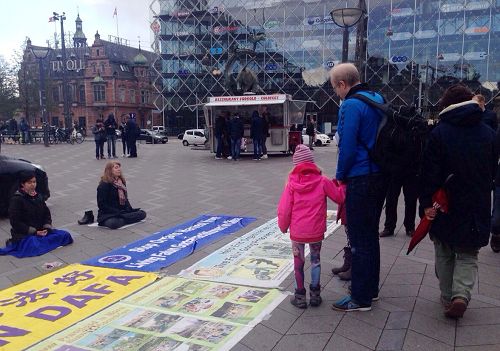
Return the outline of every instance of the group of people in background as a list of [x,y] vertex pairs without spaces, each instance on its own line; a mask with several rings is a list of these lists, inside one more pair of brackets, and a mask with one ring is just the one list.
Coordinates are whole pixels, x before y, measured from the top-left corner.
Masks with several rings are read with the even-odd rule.
[[137,148],[136,143],[140,130],[134,118],[126,117],[119,126],[113,114],[109,114],[106,120],[98,119],[92,130],[94,137],[96,149],[95,154],[97,160],[101,159],[105,159],[104,154],[104,143],[107,142],[107,154],[108,158],[117,158],[116,153],[117,130],[119,130],[122,143],[123,157],[133,158],[137,157]]
[[[223,111],[215,120],[214,134],[217,142],[215,159],[221,159],[224,157],[236,161],[240,159],[240,150],[245,148],[244,141],[244,125],[238,112],[235,112],[232,118],[229,111]],[[267,158],[267,150],[266,141],[269,136],[269,113],[265,105],[260,112],[255,109],[252,114],[250,129],[250,135],[253,145],[253,158],[255,161]]]

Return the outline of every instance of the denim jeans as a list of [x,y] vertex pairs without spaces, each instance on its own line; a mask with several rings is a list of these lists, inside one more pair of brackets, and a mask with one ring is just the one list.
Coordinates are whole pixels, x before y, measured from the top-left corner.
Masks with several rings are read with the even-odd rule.
[[222,156],[223,146],[223,138],[221,134],[220,136],[216,136],[217,145],[216,148],[216,157],[220,157]]
[[108,158],[112,156],[115,157],[116,157],[116,135],[107,135],[107,148]]
[[477,262],[478,260],[478,249],[461,249],[453,248],[442,242],[434,238],[433,240],[435,249],[435,271],[438,278],[442,298],[447,301],[451,301],[453,298],[458,297],[464,298],[469,302],[471,298],[471,291],[475,284],[478,268]]
[[235,160],[239,158],[240,157],[241,143],[241,138],[236,139],[232,138],[231,139],[231,154],[233,159]]
[[352,256],[352,276],[351,295],[354,301],[363,306],[370,306],[373,297],[378,296],[380,268],[380,251],[378,231],[381,212],[382,210],[386,187],[383,177],[378,174],[373,174],[350,178],[347,183],[346,200],[347,227],[351,246]]
[[253,138],[253,140],[254,156],[253,154],[254,159],[257,159],[261,157],[262,153],[262,151],[261,138]]
[[103,147],[104,145],[104,141],[100,140],[95,140],[96,150],[96,158],[102,158],[104,155]]

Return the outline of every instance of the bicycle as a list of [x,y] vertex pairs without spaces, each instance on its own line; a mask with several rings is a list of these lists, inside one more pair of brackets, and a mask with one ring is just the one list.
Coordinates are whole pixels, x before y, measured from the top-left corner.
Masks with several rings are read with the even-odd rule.
[[84,140],[85,138],[83,134],[79,128],[77,131],[77,128],[73,128],[71,135],[69,139],[69,143],[74,144],[75,141],[77,144],[81,144]]

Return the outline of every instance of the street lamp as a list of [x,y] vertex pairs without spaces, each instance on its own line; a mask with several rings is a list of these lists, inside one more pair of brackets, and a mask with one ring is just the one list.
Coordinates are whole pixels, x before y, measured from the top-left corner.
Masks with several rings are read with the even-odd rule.
[[358,8],[342,8],[338,9],[335,9],[330,12],[331,17],[334,23],[339,27],[343,28],[343,34],[342,57],[342,62],[347,62],[348,58],[349,27],[356,25],[362,17],[364,13],[362,9]]
[[46,48],[42,47],[35,48],[31,47],[31,51],[35,58],[38,59],[39,69],[39,78],[40,82],[39,87],[39,97],[41,112],[43,123],[43,134],[44,144],[47,148],[49,146],[48,127],[46,109],[45,100],[46,102],[45,79],[43,61],[48,55],[50,48]]
[[62,82],[63,104],[63,112],[65,123],[65,128],[68,129],[72,127],[72,123],[69,111],[67,88],[66,62],[66,51],[64,33],[64,27],[63,23],[66,19],[64,11],[61,16],[57,12],[53,12],[53,20],[59,20],[61,25],[61,52],[62,56],[61,57],[62,63],[61,67],[62,73]]

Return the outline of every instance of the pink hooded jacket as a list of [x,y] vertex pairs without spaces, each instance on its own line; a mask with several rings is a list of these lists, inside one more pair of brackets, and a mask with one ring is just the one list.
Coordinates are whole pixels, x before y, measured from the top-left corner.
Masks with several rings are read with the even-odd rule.
[[321,170],[313,163],[306,162],[298,165],[291,171],[278,205],[278,224],[281,231],[285,234],[290,228],[290,237],[292,241],[304,243],[309,243],[318,242],[324,239],[324,233],[326,230],[326,216],[327,206],[326,197],[328,197],[337,204],[343,204],[345,200],[345,187],[329,179],[321,174]]

